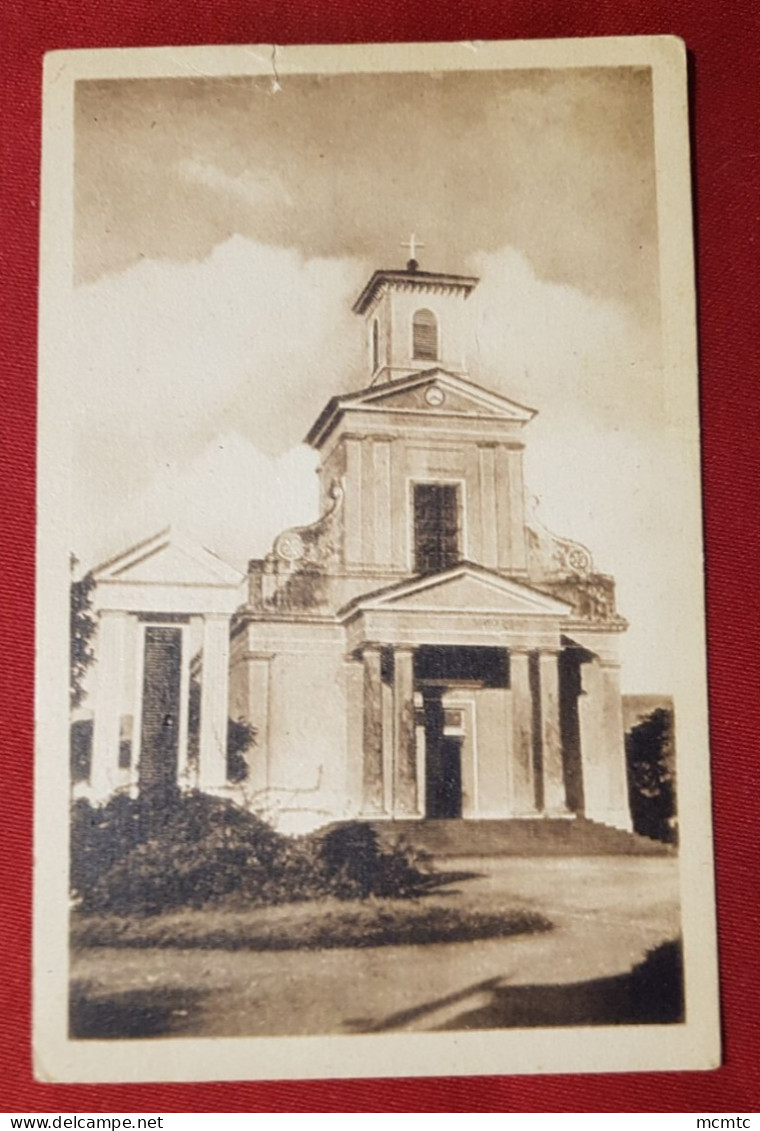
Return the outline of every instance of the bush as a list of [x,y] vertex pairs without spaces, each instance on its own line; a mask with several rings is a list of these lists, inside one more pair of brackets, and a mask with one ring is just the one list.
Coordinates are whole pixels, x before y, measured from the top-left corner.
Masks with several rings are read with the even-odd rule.
[[676,772],[672,712],[663,708],[657,708],[637,723],[626,736],[629,797],[634,830],[640,834],[672,844],[677,843]]
[[337,826],[322,836],[320,843],[320,856],[330,880],[333,892],[343,898],[366,898],[371,895],[384,896],[407,896],[417,894],[420,889],[421,875],[418,856],[398,845],[388,850],[381,847],[377,832],[369,825],[359,821]]
[[430,878],[419,870],[409,852],[398,848],[382,849],[372,828],[358,822],[334,828],[325,834],[293,839],[278,833],[262,820],[227,801],[197,792],[176,795],[170,805],[157,809],[120,795],[99,809],[82,800],[75,803],[73,815],[71,880],[74,895],[84,911],[124,915],[157,913],[173,908],[198,907],[228,899],[253,904],[275,904],[334,895],[341,899],[364,899],[376,895],[408,897],[418,893]]
[[137,802],[125,795],[117,795],[106,805],[101,807],[93,806],[85,799],[75,801],[72,807],[70,855],[70,883],[74,893],[79,895],[91,891],[105,873],[133,850],[142,838],[142,824],[140,810]]

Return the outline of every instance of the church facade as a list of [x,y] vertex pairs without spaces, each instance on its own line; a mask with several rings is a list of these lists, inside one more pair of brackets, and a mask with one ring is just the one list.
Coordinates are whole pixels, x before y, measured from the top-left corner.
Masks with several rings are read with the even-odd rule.
[[[120,789],[161,792],[178,785],[228,795],[288,831],[301,831],[340,819],[586,818],[630,830],[618,649],[626,623],[615,611],[614,579],[596,572],[587,548],[549,533],[527,513],[522,459],[534,411],[480,386],[468,372],[464,352],[467,304],[477,278],[422,271],[413,258],[403,270],[376,270],[353,305],[366,327],[368,374],[359,390],[330,400],[305,437],[319,455],[321,515],[313,525],[283,531],[265,559],[251,561],[245,578],[208,552],[167,530],[96,569],[95,606],[100,619],[91,770],[80,791],[99,800]],[[256,733],[242,772],[231,772],[226,750],[228,717],[249,724]]]
[[617,644],[626,622],[615,612],[613,579],[595,572],[587,548],[553,536],[527,518],[522,460],[533,410],[477,385],[467,370],[464,353],[467,301],[478,279],[423,271],[413,259],[404,270],[376,270],[353,305],[366,326],[368,376],[361,390],[331,399],[305,437],[318,454],[322,516],[312,525],[282,532],[265,559],[249,563],[246,600],[234,616],[230,645],[230,716],[247,720],[257,731],[245,790],[255,806],[285,827],[300,828],[340,818],[390,819],[566,818],[576,814],[630,830]]

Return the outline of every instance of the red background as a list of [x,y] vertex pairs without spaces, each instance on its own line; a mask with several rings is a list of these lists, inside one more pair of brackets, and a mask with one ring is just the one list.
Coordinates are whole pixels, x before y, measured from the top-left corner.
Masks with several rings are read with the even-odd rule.
[[[758,480],[756,454],[760,437],[758,223],[760,9],[755,0],[588,0],[437,0],[173,0],[53,0],[4,0],[0,12],[0,287],[1,410],[0,638],[3,642],[3,725],[0,730],[3,905],[0,914],[0,951],[5,969],[0,990],[0,1108],[5,1111],[494,1112],[557,1111],[760,1111],[759,1012],[757,1008],[760,919],[757,896],[760,697],[757,644]],[[32,1080],[30,1058],[30,938],[32,775],[35,386],[41,55],[50,49],[248,42],[296,43],[534,38],[668,33],[683,36],[691,55],[691,93],[698,263],[711,712],[725,1066],[715,1072],[576,1076],[424,1079],[176,1085],[41,1085]]]

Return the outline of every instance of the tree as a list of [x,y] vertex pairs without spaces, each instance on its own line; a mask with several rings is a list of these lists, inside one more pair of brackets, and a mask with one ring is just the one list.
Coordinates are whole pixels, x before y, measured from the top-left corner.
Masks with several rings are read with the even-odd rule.
[[228,717],[227,744],[227,776],[229,781],[238,783],[247,780],[249,773],[249,766],[245,753],[255,744],[257,731],[255,727],[241,719],[235,720]]
[[675,746],[673,732],[673,716],[670,710],[658,707],[635,725],[626,736],[626,747],[629,795],[634,830],[638,833],[669,843],[675,843],[677,839]]
[[70,589],[70,704],[72,709],[80,706],[86,695],[84,680],[87,671],[94,661],[95,655],[92,642],[97,625],[92,609],[92,597],[96,582],[92,572],[88,572],[80,580],[72,582]]
[[[257,731],[255,727],[241,719],[236,720],[230,717],[227,724],[227,741],[226,745],[227,765],[227,781],[240,783],[248,779],[249,772],[249,764],[244,754],[255,744]],[[189,694],[188,743],[189,762],[197,767],[199,755],[201,694],[201,653],[191,661],[191,668]]]

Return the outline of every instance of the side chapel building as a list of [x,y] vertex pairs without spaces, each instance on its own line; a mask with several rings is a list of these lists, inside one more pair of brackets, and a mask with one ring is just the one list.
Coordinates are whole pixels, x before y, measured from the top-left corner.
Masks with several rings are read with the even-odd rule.
[[[360,390],[330,399],[305,438],[320,456],[321,516],[313,525],[281,532],[266,559],[250,561],[241,605],[238,574],[212,555],[165,531],[95,571],[101,627],[90,793],[103,798],[118,788],[147,789],[174,782],[231,795],[287,829],[299,830],[340,819],[585,817],[630,830],[617,643],[627,624],[615,611],[613,578],[595,572],[587,548],[553,535],[526,517],[522,456],[534,411],[478,385],[467,372],[464,351],[467,303],[477,278],[423,271],[413,258],[403,270],[375,270],[353,306],[366,323],[368,379]],[[245,781],[228,781],[226,715],[251,723],[257,732]],[[190,678],[200,682],[200,722],[194,747],[190,740]],[[138,672],[125,707],[123,662]],[[124,710],[129,714],[131,741],[124,753]]]

